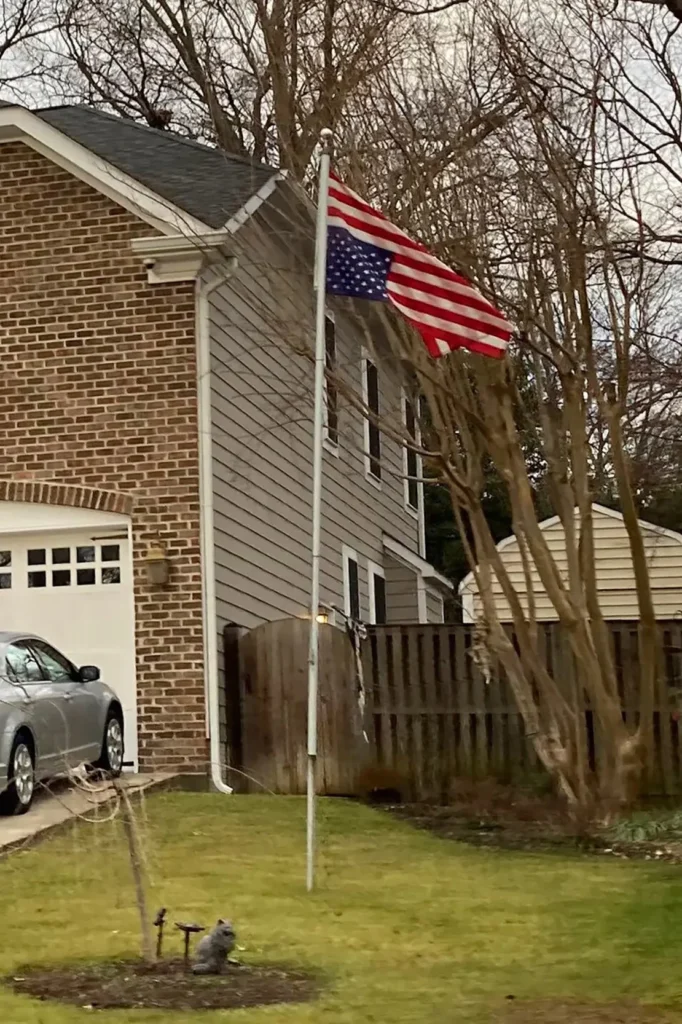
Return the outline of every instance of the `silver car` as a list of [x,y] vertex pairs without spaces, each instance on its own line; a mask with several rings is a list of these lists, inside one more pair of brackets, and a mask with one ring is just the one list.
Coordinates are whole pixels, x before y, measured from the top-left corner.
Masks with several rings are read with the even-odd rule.
[[100,670],[94,666],[75,667],[65,656],[41,638],[28,634],[0,632],[0,813],[21,814],[29,810],[37,782],[62,774],[84,763],[110,775],[120,775],[123,762],[123,718],[122,707],[113,690],[100,680]]

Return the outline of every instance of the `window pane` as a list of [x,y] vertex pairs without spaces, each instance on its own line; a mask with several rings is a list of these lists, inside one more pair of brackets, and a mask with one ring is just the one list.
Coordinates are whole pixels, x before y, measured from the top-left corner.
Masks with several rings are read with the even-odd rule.
[[32,645],[35,649],[37,657],[49,679],[55,682],[63,682],[70,681],[73,677],[72,667],[66,658],[53,648],[41,641],[32,641]]
[[[381,479],[381,449],[380,430],[376,423],[368,421],[369,472],[377,479]],[[378,374],[376,366],[368,359],[366,365],[367,404],[370,411],[378,416],[380,412],[379,403]]]
[[56,570],[52,572],[52,587],[69,586],[71,582],[71,573],[69,569],[64,570]]
[[77,547],[77,560],[79,563],[90,562],[95,562],[95,547],[84,546],[84,547]]
[[111,584],[120,583],[120,568],[117,567],[102,568],[102,584]]
[[381,450],[380,431],[376,425],[369,423],[369,471],[376,479],[381,480],[381,464],[380,460]]
[[348,559],[349,602],[349,610],[350,616],[354,619],[359,620],[360,616],[359,585],[358,574],[358,565],[356,561],[352,559]]
[[405,407],[405,423],[408,436],[414,439],[416,435],[415,430],[416,424],[414,407],[412,403],[406,400]]
[[42,571],[28,572],[28,588],[41,588],[46,586],[46,572]]
[[[326,415],[327,439],[334,444],[338,444],[338,391],[335,383],[327,379],[325,383]],[[337,364],[336,353],[335,322],[328,316],[325,321],[325,354],[326,370],[330,373],[335,373]]]
[[77,585],[91,585],[95,583],[95,569],[77,569]]
[[408,449],[406,458],[408,481],[408,503],[414,510],[418,509],[418,482],[414,479],[418,474],[418,461],[416,453]]
[[46,553],[45,549],[30,549],[27,553],[27,557],[28,565],[44,565],[46,561]]
[[0,551],[0,566],[4,567],[7,566],[11,566],[12,562],[11,551]]
[[21,644],[9,646],[6,653],[6,663],[9,676],[20,683],[42,681],[44,674],[34,655],[28,648]]
[[374,600],[374,608],[375,614],[374,619],[375,623],[380,624],[386,623],[386,597],[385,580],[381,575],[373,574]]
[[10,573],[0,573],[0,589],[11,589],[11,580],[12,578]]
[[70,548],[68,547],[52,548],[52,564],[68,564],[70,561]]
[[101,549],[101,558],[102,562],[120,561],[120,549],[119,545],[103,545]]

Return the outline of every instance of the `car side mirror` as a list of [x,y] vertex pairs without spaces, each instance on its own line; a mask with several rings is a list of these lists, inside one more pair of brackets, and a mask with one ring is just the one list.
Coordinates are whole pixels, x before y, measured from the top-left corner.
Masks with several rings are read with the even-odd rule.
[[78,674],[79,680],[84,683],[96,681],[100,679],[100,671],[98,667],[90,665],[80,667]]

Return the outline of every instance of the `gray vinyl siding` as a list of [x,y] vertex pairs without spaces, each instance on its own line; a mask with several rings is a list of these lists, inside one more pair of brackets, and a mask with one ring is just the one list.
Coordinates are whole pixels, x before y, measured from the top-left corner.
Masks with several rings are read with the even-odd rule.
[[[239,230],[238,270],[230,280],[212,293],[210,301],[211,332],[216,583],[219,633],[228,621],[250,629],[265,621],[307,614],[309,597],[312,481],[313,363],[292,351],[291,344],[312,347],[314,339],[311,271],[278,244],[267,214],[259,213]],[[343,606],[342,545],[349,545],[358,555],[361,615],[369,616],[367,561],[384,564],[382,533],[387,533],[416,552],[418,547],[418,522],[404,510],[401,446],[382,435],[382,486],[379,490],[365,478],[362,418],[339,397],[339,456],[324,451],[321,584],[321,602]],[[352,388],[361,394],[361,344],[354,326],[340,311],[336,316],[337,361]],[[400,385],[397,375],[378,359],[382,407],[400,415]]]
[[438,624],[443,622],[443,598],[439,593],[431,588],[426,587],[426,597],[427,619],[428,623],[433,623]]
[[393,625],[415,623],[419,622],[418,594],[417,589],[417,574],[412,570],[385,555],[384,565],[386,588],[387,623]]

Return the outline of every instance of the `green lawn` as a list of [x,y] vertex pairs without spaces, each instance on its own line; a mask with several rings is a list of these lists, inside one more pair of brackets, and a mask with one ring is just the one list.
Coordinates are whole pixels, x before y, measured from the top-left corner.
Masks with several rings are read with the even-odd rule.
[[[196,919],[206,924],[221,915],[233,918],[246,958],[287,960],[321,969],[329,984],[318,1003],[200,1015],[205,1022],[322,1022],[326,1024],[488,1022],[509,993],[521,998],[632,999],[667,1005],[682,1003],[682,868],[598,858],[519,854],[477,850],[416,832],[379,812],[344,801],[320,801],[319,889],[312,897],[304,892],[305,805],[300,799],[162,793],[147,799],[144,828],[153,885],[152,910],[166,904],[171,919]],[[25,962],[96,958],[137,952],[139,940],[128,868],[117,824],[79,825],[73,831],[0,861],[2,895],[0,974],[13,973]],[[93,1016],[78,1008],[35,1002],[0,989],[0,1020],[9,1024],[75,1024]],[[96,1012],[99,1024],[149,1020],[188,1024],[197,1014]],[[170,932],[167,947],[179,950],[179,940]]]

